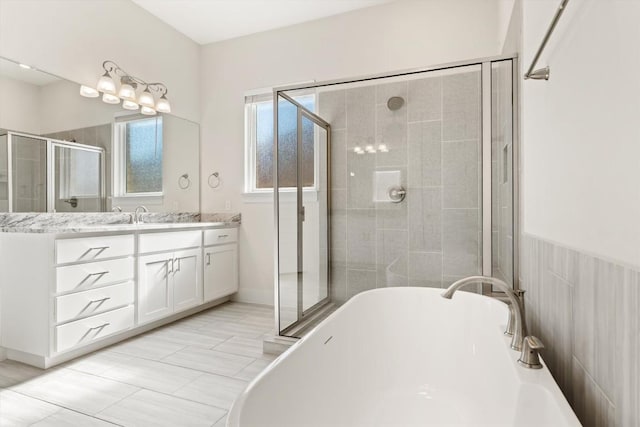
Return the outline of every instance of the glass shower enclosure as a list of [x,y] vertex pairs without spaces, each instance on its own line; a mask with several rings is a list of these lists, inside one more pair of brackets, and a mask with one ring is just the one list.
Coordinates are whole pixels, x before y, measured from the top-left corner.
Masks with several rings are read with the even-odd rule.
[[[393,286],[417,286],[443,288],[463,277],[480,274],[497,276],[517,288],[517,157],[517,117],[515,113],[517,58],[500,57],[386,75],[285,87],[274,90],[274,157],[276,161],[274,183],[276,243],[275,278],[276,329],[281,336],[298,337],[334,309],[362,291]],[[494,292],[488,284],[476,290],[486,294]]]
[[9,131],[0,132],[0,212],[100,212],[105,210],[104,149],[97,147]]

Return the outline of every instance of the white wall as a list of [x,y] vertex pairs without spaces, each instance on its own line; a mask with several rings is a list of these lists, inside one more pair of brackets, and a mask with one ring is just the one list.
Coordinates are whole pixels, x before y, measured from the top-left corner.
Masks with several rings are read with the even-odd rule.
[[[522,110],[524,232],[571,247],[635,266],[640,266],[640,127],[637,122],[640,111],[640,51],[637,46],[640,39],[640,2],[619,0],[571,0],[540,62],[540,66],[551,65],[550,81],[524,81]],[[558,4],[558,0],[525,0],[523,7],[523,68],[528,66]]]
[[0,76],[0,128],[38,134],[40,133],[40,118],[38,114],[39,108],[40,92],[39,87],[28,83],[12,79],[4,76]]
[[40,134],[45,134],[106,124],[112,122],[115,114],[127,112],[121,106],[103,103],[99,98],[86,98],[79,95],[79,85],[72,82],[62,80],[41,87],[38,113],[40,122]]
[[271,204],[244,203],[241,195],[243,188],[244,119],[243,114],[244,92],[251,89],[303,81],[342,78],[431,65],[498,54],[502,48],[498,27],[498,7],[501,0],[444,0],[416,1],[406,0],[348,13],[290,27],[208,45],[203,48],[201,57],[202,117],[202,177],[204,183],[210,172],[219,171],[223,180],[221,188],[214,190],[203,184],[202,193],[202,211],[224,210],[226,200],[231,201],[231,210],[243,212],[240,251],[240,300],[271,304],[273,299],[273,208]]
[[113,60],[128,71],[148,81],[160,81],[167,84],[174,114],[196,121],[200,120],[198,79],[199,75],[199,45],[128,0],[96,0],[86,1],[64,0],[0,0],[0,55],[38,68],[76,82],[94,86],[102,72],[102,62],[107,59]]

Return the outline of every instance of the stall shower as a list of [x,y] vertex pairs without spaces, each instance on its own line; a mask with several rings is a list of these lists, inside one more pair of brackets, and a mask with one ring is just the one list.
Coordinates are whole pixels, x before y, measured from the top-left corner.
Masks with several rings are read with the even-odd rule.
[[463,277],[476,274],[495,275],[516,286],[517,268],[514,253],[517,219],[514,192],[517,188],[514,98],[517,92],[515,87],[516,59],[511,57],[470,62],[392,75],[298,86],[276,90],[274,107],[277,135],[274,152],[277,159],[276,196],[277,259],[276,264],[276,305],[277,329],[281,335],[299,336],[305,331],[304,325],[366,290],[395,286],[424,286],[442,288]]

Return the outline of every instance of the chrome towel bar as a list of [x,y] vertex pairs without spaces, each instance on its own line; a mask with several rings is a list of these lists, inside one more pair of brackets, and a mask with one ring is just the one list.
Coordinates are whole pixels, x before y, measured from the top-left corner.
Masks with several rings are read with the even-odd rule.
[[534,70],[535,67],[547,43],[557,24],[569,1],[570,0],[562,0],[544,37],[536,53],[530,66],[524,75],[524,79],[543,80],[548,80],[550,75],[550,70],[548,66],[546,67]]

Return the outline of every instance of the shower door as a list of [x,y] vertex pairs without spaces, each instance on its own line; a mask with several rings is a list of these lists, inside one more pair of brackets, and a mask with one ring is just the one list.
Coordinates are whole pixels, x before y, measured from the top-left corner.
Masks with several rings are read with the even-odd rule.
[[8,175],[10,192],[9,197],[9,212],[47,212],[47,191],[48,173],[47,169],[48,157],[47,140],[14,133],[8,133],[8,148],[9,168]]
[[329,194],[329,167],[330,125],[311,111],[314,100],[313,95],[293,98],[279,93],[274,107],[276,111],[275,170],[274,178],[277,239],[276,255],[277,287],[276,305],[279,311],[279,321],[277,327],[279,334],[284,335],[311,314],[329,302]]
[[80,146],[76,144],[68,144],[56,142],[52,144],[54,156],[53,184],[49,195],[52,202],[51,211],[56,212],[100,212],[105,210],[104,181],[103,149],[96,147]]

